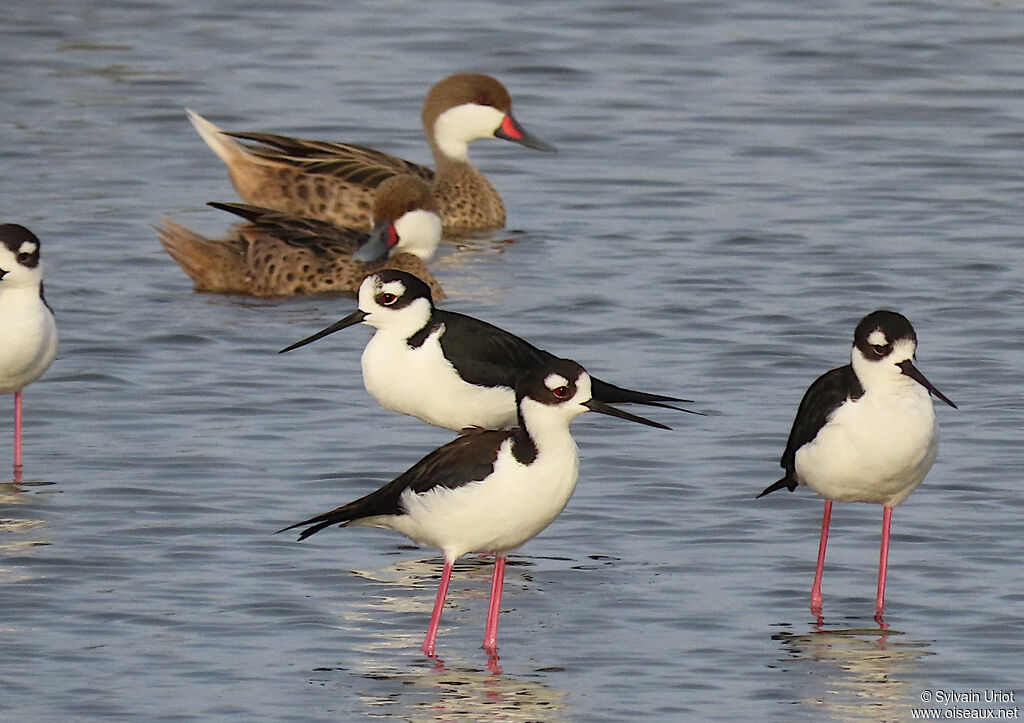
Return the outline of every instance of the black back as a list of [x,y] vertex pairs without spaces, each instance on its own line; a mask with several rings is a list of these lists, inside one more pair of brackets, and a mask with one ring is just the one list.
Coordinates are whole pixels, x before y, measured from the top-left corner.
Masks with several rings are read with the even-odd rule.
[[301,533],[299,541],[333,524],[343,524],[358,519],[380,515],[400,515],[405,513],[400,504],[400,497],[407,488],[416,493],[423,493],[440,486],[453,489],[484,478],[491,474],[501,443],[519,431],[472,430],[431,452],[401,475],[374,492],[329,512],[285,528],[285,530],[312,525]]
[[848,399],[857,400],[864,394],[864,390],[854,372],[850,364],[825,372],[808,389],[801,402],[788,439],[786,449],[779,463],[791,476],[794,471],[796,453],[799,448],[812,441],[834,411]]
[[[526,373],[538,366],[557,358],[554,354],[538,348],[521,338],[498,327],[470,316],[435,308],[429,325],[409,340],[411,344],[421,344],[440,323],[445,323],[445,332],[440,339],[441,349],[464,381],[481,386],[515,388]],[[675,409],[663,402],[684,402],[688,400],[636,391],[616,386],[591,376],[593,398],[606,403],[638,403]]]
[[539,349],[522,339],[500,328],[478,319],[454,312],[435,309],[432,318],[433,324],[441,323],[445,324],[445,331],[439,340],[442,350],[462,378],[468,383],[489,387],[509,387],[515,390],[522,376],[539,365],[556,358],[553,354]]
[[801,402],[788,439],[786,448],[780,460],[780,464],[785,470],[785,476],[761,492],[757,498],[783,488],[793,491],[798,485],[795,468],[795,455],[800,448],[813,440],[835,410],[848,399],[857,400],[865,393],[850,364],[828,371],[818,378],[806,391]]

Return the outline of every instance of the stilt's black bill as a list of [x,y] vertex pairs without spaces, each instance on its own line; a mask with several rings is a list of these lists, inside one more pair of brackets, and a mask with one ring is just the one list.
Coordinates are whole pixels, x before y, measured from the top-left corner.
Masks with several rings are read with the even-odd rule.
[[953,408],[958,408],[956,404],[954,403],[937,389],[913,364],[911,360],[907,360],[898,364],[904,374],[913,379],[919,383],[935,396]]
[[317,333],[280,350],[279,353],[284,353],[303,346],[318,340],[333,333],[362,322],[368,314],[360,310],[357,310],[341,320]]
[[667,430],[671,430],[669,426],[621,410],[599,401],[594,398],[584,404],[589,410],[600,413],[653,427]]

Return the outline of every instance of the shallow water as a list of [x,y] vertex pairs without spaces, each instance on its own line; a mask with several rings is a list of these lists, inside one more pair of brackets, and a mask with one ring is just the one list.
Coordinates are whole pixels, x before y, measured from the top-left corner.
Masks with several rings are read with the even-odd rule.
[[[533,720],[720,719],[906,719],[926,690],[1019,690],[1022,667],[1021,406],[1024,118],[1024,15],[1007,3],[673,3],[650,8],[560,1],[532,4],[227,3],[70,1],[58,10],[14,0],[1,10],[0,216],[30,227],[43,239],[48,299],[58,315],[62,350],[48,374],[26,391],[26,482],[0,490],[0,718]],[[586,417],[574,424],[583,459],[580,485],[562,518],[510,559],[501,622],[501,674],[488,670],[481,643],[491,564],[471,558],[458,564],[438,646],[444,671],[418,653],[440,571],[438,555],[381,530],[332,530],[301,544],[272,531],[374,489],[451,435],[379,409],[362,389],[357,362],[367,331],[354,329],[284,357],[274,352],[349,312],[352,300],[325,297],[270,302],[195,294],[150,228],[162,215],[215,236],[230,222],[204,202],[235,199],[223,168],[187,124],[185,106],[226,127],[361,142],[426,162],[418,115],[423,92],[442,75],[464,69],[495,73],[511,88],[519,121],[561,151],[553,157],[506,144],[477,142],[471,154],[503,194],[510,215],[507,231],[445,248],[434,269],[451,296],[446,307],[483,317],[627,386],[693,397],[709,417],[655,413],[674,433]],[[928,480],[894,515],[886,632],[871,621],[880,509],[837,504],[825,578],[825,623],[817,627],[807,608],[822,503],[808,490],[751,499],[780,474],[776,463],[802,392],[818,373],[845,362],[856,320],[880,306],[902,310],[918,329],[920,367],[961,409],[938,408],[944,443]]]

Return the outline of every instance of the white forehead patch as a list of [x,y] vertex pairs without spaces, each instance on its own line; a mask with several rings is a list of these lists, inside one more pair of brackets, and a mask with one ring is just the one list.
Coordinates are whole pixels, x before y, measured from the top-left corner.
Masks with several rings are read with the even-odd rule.
[[880,330],[876,329],[867,338],[868,345],[877,346],[886,346],[889,342],[888,337]]
[[20,246],[18,250],[18,254],[31,254],[35,253],[38,247],[38,243],[31,241],[24,241]]
[[378,289],[383,292],[388,292],[400,297],[404,295],[406,291],[405,285],[401,281],[395,280],[382,284],[378,284]]
[[557,373],[552,373],[547,376],[544,381],[545,385],[549,390],[553,390],[563,386],[567,386],[570,382],[565,378]]

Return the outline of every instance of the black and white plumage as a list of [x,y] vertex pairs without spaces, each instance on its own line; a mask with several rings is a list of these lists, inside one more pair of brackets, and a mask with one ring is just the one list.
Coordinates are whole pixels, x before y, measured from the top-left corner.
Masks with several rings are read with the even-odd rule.
[[800,403],[780,464],[786,472],[783,478],[761,493],[759,497],[784,487],[791,491],[795,490],[798,485],[795,460],[797,451],[805,445],[812,442],[834,412],[847,401],[856,401],[863,396],[864,390],[856,376],[851,363],[831,370],[818,378],[808,389]]
[[906,317],[891,311],[879,310],[864,317],[856,327],[850,364],[832,370],[817,378],[802,399],[780,463],[786,474],[757,497],[782,489],[795,490],[798,485],[807,485],[826,500],[816,577],[812,593],[811,611],[820,615],[821,602],[820,583],[832,501],[865,502],[884,505],[883,540],[876,611],[880,619],[884,603],[884,590],[891,512],[922,482],[935,461],[938,445],[938,430],[931,394],[954,408],[955,404],[939,391],[913,364],[918,341],[916,333]]
[[[516,424],[515,385],[527,370],[557,357],[504,330],[476,318],[434,307],[429,288],[418,278],[402,271],[384,270],[366,277],[359,290],[359,309],[328,328],[282,350],[287,352],[360,322],[375,327],[376,332],[366,346],[361,361],[365,388],[386,408],[410,415],[437,426],[458,430],[473,427],[500,429]],[[635,403],[678,409],[667,402],[685,402],[689,400],[626,389],[591,377],[594,398],[608,404]]]
[[431,452],[400,476],[374,492],[338,508],[286,528],[305,527],[300,540],[332,525],[366,525],[392,529],[423,545],[441,549],[446,563],[423,651],[433,656],[435,639],[452,566],[460,556],[472,552],[497,555],[484,647],[493,655],[496,650],[497,617],[505,555],[540,533],[561,513],[575,488],[579,464],[577,447],[569,431],[570,420],[583,413],[594,411],[661,428],[668,427],[603,404],[592,397],[590,376],[576,362],[554,358],[526,373],[516,388],[519,427],[508,430],[474,430]]
[[43,293],[41,247],[39,239],[25,227],[15,224],[1,224],[0,229],[0,394],[14,393],[14,470],[16,481],[20,475],[22,464],[22,389],[39,378],[49,367],[55,357],[57,345],[57,331],[53,313],[46,303]]

